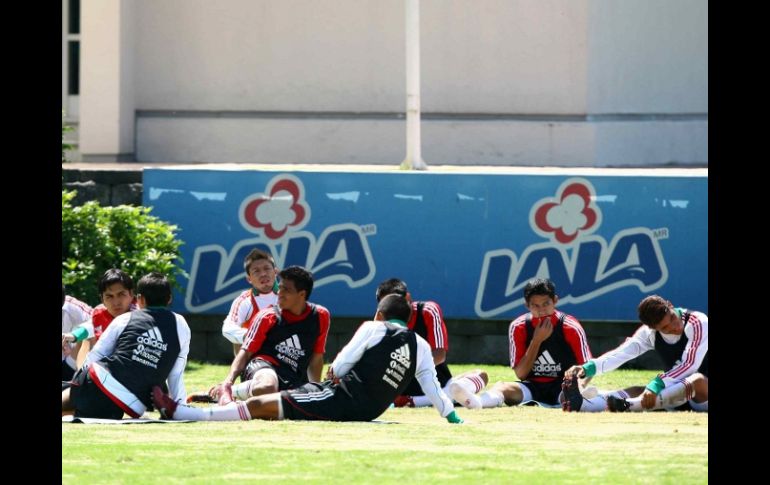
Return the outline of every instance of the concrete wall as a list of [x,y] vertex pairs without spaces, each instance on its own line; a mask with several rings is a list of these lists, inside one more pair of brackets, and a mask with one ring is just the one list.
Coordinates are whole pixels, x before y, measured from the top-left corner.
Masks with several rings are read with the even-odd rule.
[[[136,133],[132,145],[135,158],[144,162],[270,162],[399,164],[405,154],[405,41],[403,0],[234,0],[215,2],[200,0],[134,1],[114,0],[122,10],[119,25],[114,25],[114,10],[100,6],[111,30],[92,22],[95,0],[84,0],[81,146],[85,161],[97,161],[96,155],[111,146],[122,154],[135,124],[124,119],[130,104],[135,111]],[[702,0],[655,1],[617,0],[422,0],[421,5],[423,156],[429,164],[594,166],[701,165],[707,164],[707,35],[708,5]],[[114,70],[97,67],[120,65],[119,83]],[[119,109],[106,107],[120,95]],[[86,93],[107,82],[112,88]],[[122,45],[112,46],[118,30]],[[118,119],[119,143],[113,126]]]

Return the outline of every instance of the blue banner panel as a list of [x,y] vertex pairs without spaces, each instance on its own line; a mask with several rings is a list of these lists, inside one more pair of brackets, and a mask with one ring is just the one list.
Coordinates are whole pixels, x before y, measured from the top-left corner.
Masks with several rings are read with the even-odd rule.
[[190,278],[181,280],[185,293],[175,295],[174,310],[187,313],[226,313],[237,294],[248,287],[242,264],[246,254],[255,246],[271,251],[279,268],[297,264],[314,273],[315,287],[309,300],[326,305],[335,316],[366,316],[374,314],[376,285],[393,276],[405,280],[414,299],[437,300],[447,318],[480,318],[511,319],[524,311],[522,288],[531,277],[550,277],[556,284],[559,308],[583,320],[636,320],[636,305],[645,295],[658,293],[678,305],[708,312],[708,181],[707,177],[657,176],[590,176],[399,172],[284,172],[149,168],[144,170],[144,205],[153,207],[152,214],[179,226],[185,270]]

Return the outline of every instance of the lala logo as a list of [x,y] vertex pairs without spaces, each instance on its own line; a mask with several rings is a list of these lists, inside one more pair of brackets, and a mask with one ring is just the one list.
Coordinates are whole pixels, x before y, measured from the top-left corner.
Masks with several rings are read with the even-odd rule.
[[270,180],[263,192],[249,195],[241,202],[238,213],[239,222],[246,231],[253,233],[256,237],[239,241],[229,250],[217,244],[201,246],[195,249],[190,274],[190,280],[185,297],[186,310],[193,312],[202,312],[230,302],[243,291],[244,273],[242,263],[246,255],[255,247],[265,250],[273,256],[279,269],[294,265],[303,266],[314,274],[314,288],[336,281],[343,281],[351,288],[363,286],[373,279],[376,269],[365,234],[360,226],[352,223],[341,223],[326,227],[317,238],[312,233],[302,230],[311,219],[311,209],[305,198],[305,189],[300,179],[290,174],[281,174]]
[[540,277],[552,279],[557,288],[561,303],[582,303],[621,287],[635,286],[645,293],[662,286],[668,280],[668,270],[654,230],[643,227],[628,228],[617,232],[609,243],[602,237],[594,234],[602,222],[602,212],[596,204],[596,191],[588,180],[577,177],[563,182],[554,196],[545,197],[534,204],[529,212],[529,223],[532,230],[547,241],[528,246],[519,255],[507,248],[489,251],[484,256],[474,309],[479,317],[494,317],[525,303],[521,292],[529,279]]

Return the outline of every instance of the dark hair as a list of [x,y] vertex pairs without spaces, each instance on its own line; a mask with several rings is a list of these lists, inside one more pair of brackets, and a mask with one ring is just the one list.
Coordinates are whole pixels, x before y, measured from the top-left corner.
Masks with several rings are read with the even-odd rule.
[[66,290],[64,285],[62,282],[62,306],[64,306],[66,299]]
[[253,248],[244,259],[244,269],[248,275],[249,267],[254,261],[264,259],[268,260],[275,268],[275,262],[273,258],[269,253],[258,248]]
[[671,303],[660,296],[656,295],[652,295],[644,298],[637,307],[639,320],[644,324],[653,329],[668,313],[673,307]]
[[394,294],[406,297],[408,290],[405,282],[396,278],[391,278],[380,283],[376,291],[376,298],[378,302],[385,296],[390,294]]
[[292,281],[297,291],[306,291],[305,300],[309,299],[314,285],[312,273],[300,266],[294,265],[286,268],[279,273],[279,277],[282,279],[286,279]]
[[411,315],[411,306],[404,296],[396,294],[389,294],[384,296],[377,306],[377,311],[382,313],[385,319],[398,319],[408,323]]
[[169,305],[171,301],[171,287],[169,282],[165,275],[157,272],[151,272],[140,279],[137,284],[136,292],[144,298],[146,306],[160,306],[164,307]]
[[111,285],[118,283],[122,284],[128,291],[133,291],[134,285],[132,278],[127,274],[121,270],[116,268],[111,268],[106,271],[98,283],[98,289],[100,300],[102,295],[107,289]]
[[555,300],[556,292],[555,285],[551,280],[542,278],[536,278],[528,281],[524,288],[524,299],[528,304],[532,295],[546,295]]

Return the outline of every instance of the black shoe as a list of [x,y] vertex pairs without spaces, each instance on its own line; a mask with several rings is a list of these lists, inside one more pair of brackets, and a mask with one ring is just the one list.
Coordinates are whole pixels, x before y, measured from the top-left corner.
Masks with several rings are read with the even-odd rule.
[[630,403],[624,399],[611,395],[607,397],[607,407],[610,412],[626,412],[630,407]]
[[583,400],[578,384],[578,379],[575,374],[571,377],[565,376],[562,385],[562,391],[564,396],[564,400],[562,403],[562,409],[566,412],[578,412],[581,408]]

